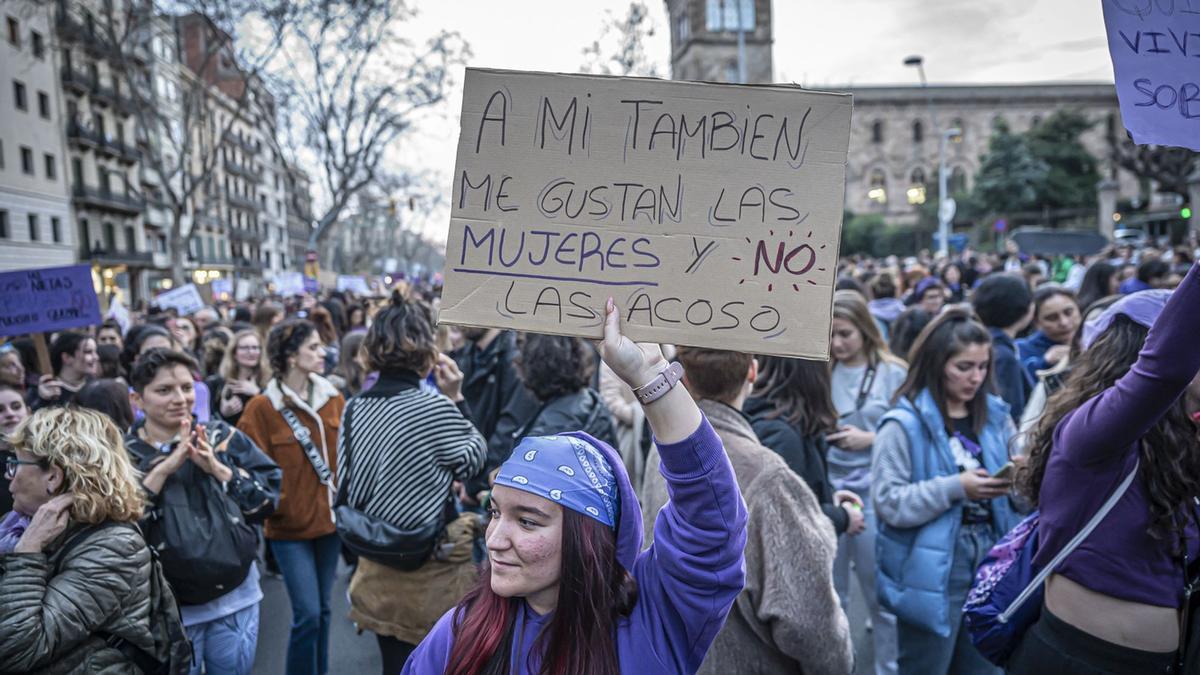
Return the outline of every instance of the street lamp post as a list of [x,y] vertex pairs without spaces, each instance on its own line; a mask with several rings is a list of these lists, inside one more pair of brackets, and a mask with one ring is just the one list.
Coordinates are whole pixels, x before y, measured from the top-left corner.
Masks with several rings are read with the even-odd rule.
[[925,72],[923,66],[923,57],[919,55],[913,55],[904,60],[904,65],[917,68],[921,84],[927,95],[927,106],[932,125],[938,136],[938,154],[939,174],[938,178],[939,192],[938,216],[939,226],[939,237],[938,256],[949,257],[949,244],[950,224],[953,218],[952,207],[946,206],[949,197],[947,193],[947,179],[945,157],[945,146],[948,139],[959,134],[959,130],[953,129],[942,132],[937,119],[932,93],[928,87]]

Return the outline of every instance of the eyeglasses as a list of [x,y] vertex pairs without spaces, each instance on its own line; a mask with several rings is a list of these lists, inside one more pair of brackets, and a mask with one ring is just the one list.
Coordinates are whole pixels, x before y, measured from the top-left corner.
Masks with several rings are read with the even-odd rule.
[[14,478],[20,465],[40,465],[40,462],[36,461],[29,461],[21,460],[14,456],[10,456],[5,459],[5,470],[4,475],[6,479],[10,480]]

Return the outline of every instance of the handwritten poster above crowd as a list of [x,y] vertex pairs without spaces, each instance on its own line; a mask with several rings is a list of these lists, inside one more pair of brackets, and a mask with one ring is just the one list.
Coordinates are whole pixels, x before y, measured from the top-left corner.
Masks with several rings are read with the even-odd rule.
[[7,336],[43,332],[51,332],[99,324],[101,320],[100,308],[93,284],[91,265],[71,266],[22,270],[0,273],[0,336]]
[[467,69],[440,320],[444,322],[600,338],[606,300],[610,295],[621,309],[623,330],[634,340],[827,359],[851,115],[851,96],[806,91],[797,87],[721,85],[643,79]]
[[1200,152],[1200,0],[1104,0],[1103,9],[1121,114],[1125,125],[1136,143],[1186,147]]
[[196,285],[190,283],[163,292],[156,296],[152,301],[154,305],[162,308],[173,309],[181,316],[188,316],[203,308],[205,304]]

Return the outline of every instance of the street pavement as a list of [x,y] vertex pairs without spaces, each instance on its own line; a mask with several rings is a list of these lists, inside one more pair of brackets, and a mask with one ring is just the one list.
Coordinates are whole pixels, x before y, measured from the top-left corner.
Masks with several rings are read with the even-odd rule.
[[[354,627],[347,617],[349,605],[346,593],[351,569],[340,563],[332,599],[332,618],[329,674],[372,675],[381,671],[381,663],[376,642],[372,633],[356,634]],[[281,578],[263,574],[262,581],[264,599],[260,608],[260,626],[259,639],[253,675],[286,675],[285,661],[291,611],[285,587]],[[861,591],[858,586],[856,576],[851,574],[852,586],[849,618],[857,653],[855,675],[868,675],[873,672],[873,649],[870,633],[866,631],[867,612]]]
[[[381,672],[380,655],[374,635],[368,632],[357,635],[353,624],[347,617],[349,606],[347,595],[350,568],[340,562],[332,597],[329,663],[329,675],[374,675]],[[260,631],[253,675],[286,675],[286,652],[291,619],[291,607],[282,578],[263,573],[261,585],[265,596],[260,608]]]

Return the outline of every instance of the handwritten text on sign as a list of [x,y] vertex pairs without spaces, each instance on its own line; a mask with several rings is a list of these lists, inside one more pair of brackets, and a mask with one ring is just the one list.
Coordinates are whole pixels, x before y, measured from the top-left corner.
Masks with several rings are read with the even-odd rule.
[[440,321],[599,338],[606,299],[612,296],[621,309],[623,329],[635,340],[715,347],[749,352],[827,358],[851,108],[850,96],[808,92],[785,86],[732,86],[635,79],[467,69],[446,265],[447,274]]
[[1124,122],[1136,143],[1177,146],[1200,150],[1200,0],[1104,0],[1103,6],[1118,95]]
[[42,332],[51,332],[101,323],[99,303],[93,287],[92,272],[89,264],[63,267],[22,270],[0,273],[0,335],[6,336]]

